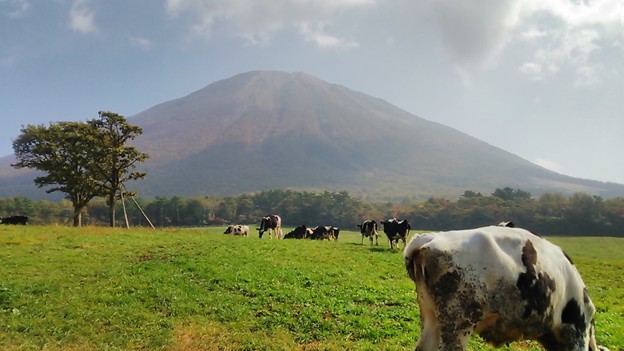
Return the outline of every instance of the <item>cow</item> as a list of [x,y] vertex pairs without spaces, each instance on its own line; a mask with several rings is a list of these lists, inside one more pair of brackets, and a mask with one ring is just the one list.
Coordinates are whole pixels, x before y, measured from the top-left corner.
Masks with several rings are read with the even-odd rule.
[[340,231],[340,227],[330,226],[328,230],[329,230],[329,232],[330,238],[337,241],[339,237]]
[[374,240],[377,247],[378,245],[378,236],[379,238],[378,229],[378,223],[374,220],[366,220],[356,226],[360,229],[362,236],[361,244],[363,245],[363,241],[365,237],[368,237],[370,241],[370,245],[372,246]]
[[259,238],[262,238],[264,232],[269,231],[269,236],[272,240],[274,236],[277,239],[281,239],[282,237],[281,220],[280,216],[275,214],[276,215],[267,215],[261,219],[260,227],[256,228],[259,233]]
[[509,227],[513,228],[516,227],[514,223],[510,221],[503,221],[498,224],[498,226],[505,227]]
[[403,241],[404,247],[406,246],[406,242],[409,232],[411,228],[409,223],[406,219],[400,221],[394,218],[388,220],[379,222],[383,225],[383,230],[387,237],[389,241],[390,248],[392,249],[396,243],[397,250],[398,246],[399,239]]
[[249,226],[245,225],[231,225],[226,228],[226,229],[223,234],[228,234],[244,236],[248,236],[249,232]]
[[536,340],[548,351],[595,351],[608,349],[596,347],[594,317],[595,309],[579,273],[567,255],[557,246],[524,229],[498,226],[489,226],[474,229],[422,234],[414,237],[404,249],[405,264],[409,277],[415,282],[418,302],[420,309],[421,331],[416,351],[450,350],[466,350],[470,336],[476,332],[487,342],[496,347],[519,340]]
[[308,229],[305,225],[299,225],[290,232],[284,235],[284,239],[288,239],[292,238],[297,239],[303,239],[307,237]]
[[22,225],[26,225],[27,223],[28,218],[27,216],[15,215],[17,216],[1,217],[0,218],[0,222],[1,224],[10,225],[18,225],[18,224]]
[[336,239],[335,235],[335,231],[332,229],[337,227],[327,226],[318,226],[314,228],[312,228],[312,234],[307,238],[314,240],[332,240]]

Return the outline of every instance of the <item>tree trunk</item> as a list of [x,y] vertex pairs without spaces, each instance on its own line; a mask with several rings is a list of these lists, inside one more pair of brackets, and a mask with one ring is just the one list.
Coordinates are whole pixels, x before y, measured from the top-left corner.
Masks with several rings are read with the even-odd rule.
[[73,226],[76,227],[81,227],[81,215],[82,207],[78,207],[76,206],[74,207],[73,222]]
[[113,195],[109,195],[107,200],[107,204],[109,208],[109,226],[113,228],[115,228],[116,225],[115,220],[115,194],[111,194]]

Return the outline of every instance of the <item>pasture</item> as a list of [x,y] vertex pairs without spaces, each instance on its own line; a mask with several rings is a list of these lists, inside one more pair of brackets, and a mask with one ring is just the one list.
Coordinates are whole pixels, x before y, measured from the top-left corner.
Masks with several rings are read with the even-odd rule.
[[[414,350],[419,330],[419,317],[414,286],[406,274],[401,253],[389,249],[383,235],[378,246],[360,245],[360,235],[355,231],[341,231],[339,242],[259,239],[255,230],[250,237],[223,236],[223,228],[177,229],[116,229],[89,227],[75,228],[48,226],[1,226],[0,231],[0,349],[5,350]],[[562,238],[547,238],[564,248],[579,268],[598,311],[596,318],[598,341],[612,350],[624,350],[624,255],[624,238]],[[537,344],[524,342],[509,345],[506,350],[541,350]],[[474,337],[469,347],[473,350],[491,350]]]

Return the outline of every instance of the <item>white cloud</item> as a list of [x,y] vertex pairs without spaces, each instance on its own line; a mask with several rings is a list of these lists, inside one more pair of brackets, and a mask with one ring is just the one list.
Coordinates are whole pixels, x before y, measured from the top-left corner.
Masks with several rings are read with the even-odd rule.
[[360,45],[356,42],[348,39],[327,34],[324,29],[325,25],[322,23],[317,23],[315,26],[307,23],[300,24],[300,30],[306,41],[313,43],[320,48],[326,49],[341,48],[346,49],[358,47]]
[[131,44],[136,47],[142,50],[147,51],[151,49],[152,47],[152,43],[149,39],[141,37],[131,36],[128,37],[128,38]]
[[532,62],[528,62],[524,64],[520,67],[520,71],[526,74],[534,80],[539,81],[545,80],[544,79],[543,71],[542,69],[542,65],[538,63]]
[[562,172],[561,167],[561,166],[554,161],[542,158],[537,158],[534,162],[535,164],[552,171],[560,173]]
[[245,0],[166,0],[165,7],[168,14],[174,18],[183,18],[189,21],[192,34],[200,36],[210,36],[216,33],[233,34],[244,39],[250,44],[259,45],[268,45],[277,32],[295,28],[305,41],[310,42],[321,48],[350,48],[358,46],[356,42],[334,33],[329,33],[327,29],[334,19],[345,11],[375,5],[375,0],[279,0],[267,1]]
[[86,34],[90,33],[97,32],[97,28],[95,25],[95,13],[87,7],[87,0],[75,0],[72,5],[69,14],[70,21],[69,26],[72,30],[82,33]]
[[6,3],[7,8],[3,11],[7,16],[15,18],[21,17],[31,8],[31,4],[29,0],[0,0],[0,6]]
[[455,0],[429,0],[427,4],[435,19],[442,34],[450,56],[454,63],[455,70],[465,82],[476,71],[496,66],[501,53],[511,45],[522,43],[532,51],[526,52],[525,62],[518,68],[532,79],[549,79],[564,70],[575,75],[577,85],[590,85],[599,82],[604,70],[597,57],[603,47],[613,47],[615,43],[622,42],[622,12],[624,6],[620,0],[588,0],[582,1],[560,0],[464,0],[459,2]]
[[[618,42],[621,35],[621,17],[622,6],[619,0],[591,0],[583,2],[573,2],[566,0],[534,0],[527,1],[525,21],[530,23],[540,22],[542,29],[538,30],[531,28],[524,32],[523,38],[539,47],[520,69],[535,80],[535,73],[525,68],[532,66],[540,66],[544,68],[540,73],[542,79],[548,79],[563,71],[568,71],[575,75],[575,86],[584,86],[596,84],[600,82],[605,69],[599,59],[599,55],[603,48],[609,48],[614,42]],[[549,15],[548,19],[544,19],[545,14]]]

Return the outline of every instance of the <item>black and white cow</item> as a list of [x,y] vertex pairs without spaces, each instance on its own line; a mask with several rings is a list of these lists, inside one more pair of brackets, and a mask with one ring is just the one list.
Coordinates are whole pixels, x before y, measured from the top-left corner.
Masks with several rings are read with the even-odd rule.
[[340,228],[339,227],[331,226],[328,228],[329,232],[330,238],[337,241],[339,237],[340,232]]
[[595,308],[578,271],[565,253],[557,246],[523,229],[498,226],[490,226],[476,229],[423,234],[415,236],[404,250],[405,263],[410,278],[415,282],[420,309],[421,331],[416,351],[466,350],[470,334],[477,333],[488,343],[497,346],[519,340],[537,340],[549,351],[595,351],[607,349],[596,347],[594,320]]
[[269,236],[272,240],[274,236],[277,239],[282,239],[281,219],[279,215],[267,215],[261,219],[260,227],[256,228],[259,232],[259,238],[262,238],[264,232],[269,231]]
[[248,236],[249,232],[249,226],[245,225],[231,225],[226,228],[226,229],[223,234],[228,234],[244,236]]
[[380,221],[383,226],[383,230],[388,238],[391,250],[395,244],[398,250],[398,246],[399,238],[403,243],[405,247],[406,241],[409,234],[411,228],[409,223],[406,219],[398,221],[395,217],[386,221]]
[[308,229],[305,225],[299,225],[290,232],[284,235],[284,239],[303,239],[307,237]]
[[338,234],[340,230],[336,227],[328,226],[318,226],[316,227],[310,229],[312,229],[312,233],[308,237],[309,239],[314,240],[334,240],[337,238],[335,229],[338,229]]
[[27,216],[15,215],[17,216],[1,217],[0,218],[0,222],[1,224],[10,225],[18,225],[18,224],[22,225],[26,225],[27,223],[28,218]]
[[373,241],[375,241],[375,245],[378,245],[378,236],[379,238],[378,229],[378,225],[376,220],[366,220],[360,224],[356,225],[360,230],[362,237],[361,243],[363,246],[363,241],[365,237],[369,238],[371,247],[373,245]]

